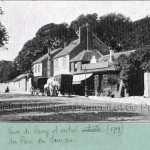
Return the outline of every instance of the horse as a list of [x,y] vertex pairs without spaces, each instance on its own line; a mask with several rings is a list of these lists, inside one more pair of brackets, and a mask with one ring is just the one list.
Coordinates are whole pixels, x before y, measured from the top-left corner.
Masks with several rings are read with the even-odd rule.
[[47,84],[44,85],[44,93],[47,95],[53,96],[54,95],[58,95],[59,89],[60,89],[60,85],[58,81],[55,81],[57,80],[53,77],[52,77],[47,80]]

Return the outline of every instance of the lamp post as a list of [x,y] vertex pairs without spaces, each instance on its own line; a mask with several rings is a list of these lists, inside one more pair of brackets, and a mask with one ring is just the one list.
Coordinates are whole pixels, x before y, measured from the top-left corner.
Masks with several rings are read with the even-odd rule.
[[87,90],[86,77],[86,66],[85,68],[85,97],[88,97]]

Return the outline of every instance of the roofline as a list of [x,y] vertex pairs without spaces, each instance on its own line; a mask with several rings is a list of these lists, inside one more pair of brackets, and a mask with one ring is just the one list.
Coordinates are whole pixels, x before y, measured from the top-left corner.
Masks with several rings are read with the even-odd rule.
[[84,52],[84,51],[88,51],[92,53],[93,51],[97,51],[101,56],[106,56],[102,54],[96,49],[91,49],[93,50],[84,50],[80,52],[80,53],[70,60],[70,62],[74,62],[83,61],[81,59],[76,61],[75,59],[74,61],[75,57],[76,57],[80,54]]
[[[36,64],[42,63],[43,59],[41,62],[36,62],[34,63],[33,61],[32,66]],[[44,61],[46,59],[45,57]]]
[[[123,53],[131,52],[135,52],[137,50],[130,50],[128,51],[124,51],[116,53],[113,54],[117,54],[122,53],[125,52]],[[99,60],[100,62],[103,58],[108,56],[109,58],[110,54],[106,54],[108,55],[102,55],[104,56],[100,58]]]
[[[123,51],[115,53],[113,54],[125,53],[134,51],[133,52],[137,51],[135,50],[129,50],[127,51]],[[109,56],[111,54],[106,54],[108,55],[102,55],[105,56]]]
[[[108,70],[102,70],[101,68],[99,69],[94,69],[96,70],[93,69],[89,70],[91,69],[87,70],[87,73],[92,73],[105,72],[119,72],[119,71],[112,68],[108,68]],[[72,73],[72,75],[77,75],[86,74],[83,72],[79,72],[75,73]]]
[[[59,56],[57,56],[59,53],[55,56],[54,55],[53,59],[59,58],[63,56],[68,55],[78,46],[81,44],[80,42],[71,50],[72,51],[65,54],[63,54]],[[71,41],[69,45],[64,48],[63,48],[61,52],[72,43],[75,42],[73,41],[78,41],[79,39],[79,38],[75,40],[72,41],[72,42]]]
[[109,49],[108,46],[105,45],[94,33],[91,34],[104,46]]
[[[32,67],[34,64],[42,63],[42,61],[46,59],[47,59],[47,57],[49,56],[46,57],[46,56],[47,55],[49,54],[48,53],[44,54],[44,55],[40,57],[32,63]],[[51,51],[52,54],[51,55],[53,56],[52,59],[55,57],[53,55],[55,55],[55,51],[59,53],[59,52],[57,51],[62,50],[64,49],[60,47],[60,48],[55,49]],[[45,59],[44,58],[41,62],[35,62],[37,61],[43,57],[45,56]]]
[[[22,74],[21,74],[16,77],[8,82],[15,82],[19,81],[25,77],[28,76],[26,75],[30,73],[24,74],[26,73]],[[20,76],[22,75],[23,76],[18,79],[16,79]]]
[[69,53],[65,54],[62,55],[57,57],[54,57],[52,58],[53,60],[59,58],[63,56],[69,55]]

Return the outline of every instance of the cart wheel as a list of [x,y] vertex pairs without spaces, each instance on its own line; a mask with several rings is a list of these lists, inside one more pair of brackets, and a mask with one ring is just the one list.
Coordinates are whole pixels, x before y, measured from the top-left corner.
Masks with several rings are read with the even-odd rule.
[[45,96],[44,91],[42,92],[42,96]]
[[30,93],[33,97],[34,93],[34,88],[32,86],[30,89]]

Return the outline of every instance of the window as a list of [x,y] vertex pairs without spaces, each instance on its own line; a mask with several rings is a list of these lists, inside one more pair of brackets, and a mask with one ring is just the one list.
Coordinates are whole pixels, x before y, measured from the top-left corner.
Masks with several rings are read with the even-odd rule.
[[76,73],[77,69],[77,62],[75,62],[74,65],[74,70]]
[[54,64],[55,66],[53,67],[58,68],[58,59],[55,59],[55,63]]
[[40,73],[40,65],[38,65],[38,73]]
[[67,66],[67,57],[65,55],[63,58],[63,67],[66,68]]
[[37,64],[35,67],[35,73],[37,73]]

